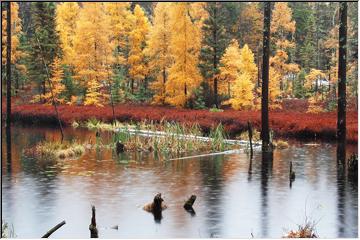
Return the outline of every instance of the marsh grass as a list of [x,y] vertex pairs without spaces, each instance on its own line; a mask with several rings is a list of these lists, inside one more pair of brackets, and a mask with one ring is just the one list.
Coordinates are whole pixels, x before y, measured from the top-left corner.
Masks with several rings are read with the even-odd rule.
[[180,156],[186,153],[199,152],[206,152],[223,151],[231,149],[237,146],[226,143],[227,136],[222,124],[220,124],[210,131],[209,138],[205,140],[199,124],[191,124],[174,122],[160,121],[160,123],[156,123],[152,121],[145,121],[127,124],[116,122],[112,124],[103,123],[94,119],[92,119],[80,125],[90,130],[103,131],[112,131],[113,133],[112,139],[110,145],[102,144],[102,147],[112,148],[115,149],[116,143],[119,142],[123,143],[126,151],[148,152],[152,152],[157,155],[172,157]]
[[304,221],[306,222],[302,225],[298,225],[298,229],[294,231],[294,230],[289,231],[284,237],[285,238],[318,238],[318,237],[315,231],[315,223],[308,221]]
[[54,142],[42,141],[44,142],[40,142],[32,148],[24,150],[24,154],[30,156],[34,157],[40,160],[46,160],[48,161],[60,159],[77,158],[81,156],[85,151],[85,150],[84,146],[76,142],[68,142],[62,143],[58,142]]
[[1,238],[15,238],[16,236],[13,225],[9,226],[10,225],[6,222],[2,220],[1,234]]

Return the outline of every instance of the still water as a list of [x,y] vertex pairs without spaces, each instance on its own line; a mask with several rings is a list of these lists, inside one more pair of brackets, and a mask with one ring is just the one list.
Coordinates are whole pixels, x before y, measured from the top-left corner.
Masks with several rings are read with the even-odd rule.
[[[170,161],[160,161],[147,154],[132,154],[117,156],[109,150],[90,150],[78,160],[63,160],[61,164],[51,163],[44,164],[23,156],[22,151],[44,139],[51,140],[60,139],[57,129],[14,126],[12,130],[12,155],[11,162],[7,162],[5,142],[3,137],[2,154],[2,219],[13,225],[16,236],[20,238],[38,238],[62,220],[66,220],[66,224],[52,235],[53,238],[90,238],[89,227],[91,215],[91,205],[95,205],[100,238],[197,238],[206,237],[241,238],[278,238],[284,235],[287,230],[295,229],[307,219],[316,222],[316,232],[321,238],[358,237],[358,186],[344,178],[344,173],[336,169],[336,145],[326,144],[311,146],[294,142],[288,149],[275,151],[272,160],[262,158],[261,153],[256,153],[251,162],[246,154],[234,154]],[[168,207],[163,213],[162,222],[156,222],[151,214],[142,210],[143,205],[152,201],[154,194],[161,192]],[[94,141],[94,133],[84,130],[67,128],[65,134],[67,140],[76,138],[82,141]],[[183,203],[192,194],[198,195],[194,207],[196,215],[192,216],[182,208]],[[289,186],[288,175],[290,161],[292,160],[297,179]],[[357,151],[357,147],[353,146],[348,149],[349,153]],[[118,225],[118,230],[111,229],[113,225]],[[102,133],[102,138],[107,139],[106,133]]]

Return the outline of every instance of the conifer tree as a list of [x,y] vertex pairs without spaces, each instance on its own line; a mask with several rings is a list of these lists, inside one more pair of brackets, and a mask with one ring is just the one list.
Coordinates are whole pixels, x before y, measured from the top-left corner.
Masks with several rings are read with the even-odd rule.
[[218,85],[219,65],[220,59],[223,54],[227,44],[227,39],[225,33],[225,28],[224,26],[226,19],[221,7],[221,3],[217,2],[208,2],[205,8],[207,12],[208,17],[204,20],[202,28],[203,33],[202,42],[202,47],[200,53],[200,62],[199,66],[201,70],[202,75],[212,87],[213,91],[213,104],[218,108]]
[[221,58],[219,70],[220,70],[220,77],[219,90],[220,94],[226,95],[229,97],[233,96],[233,90],[231,87],[234,83],[238,76],[240,71],[240,65],[241,65],[239,57],[240,55],[240,50],[239,45],[237,40],[233,39],[229,45],[226,49],[225,52]]
[[111,66],[114,61],[112,44],[110,40],[111,32],[109,26],[109,22],[104,10],[104,3],[95,2],[90,2],[86,3],[83,3],[83,7],[80,12],[79,19],[76,30],[76,35],[74,43],[75,48],[75,65],[76,77],[85,89],[85,99],[84,103],[88,105],[92,104],[97,105],[101,105],[101,101],[104,101],[100,97],[106,98],[108,95],[100,93],[100,89],[101,83],[108,84],[112,75]]
[[255,103],[253,103],[254,97],[254,88],[256,80],[257,74],[257,68],[254,62],[254,55],[246,44],[240,51],[239,62],[239,68],[238,75],[235,80],[233,90],[233,95],[228,102],[229,102],[234,109],[238,110],[251,109]]
[[148,74],[148,67],[146,61],[146,57],[144,51],[146,46],[147,36],[150,27],[149,22],[145,13],[143,9],[137,4],[134,9],[134,21],[132,26],[132,30],[129,35],[130,45],[130,49],[128,61],[130,68],[129,73],[131,80],[131,92],[134,93],[134,80],[137,84],[138,89],[142,84],[146,89],[146,79],[145,79]]
[[[56,57],[50,67],[52,74],[52,76],[50,80],[52,86],[48,86],[48,88],[52,87],[52,94],[51,91],[47,92],[43,97],[45,103],[52,104],[53,102],[53,98],[56,103],[64,103],[64,99],[62,95],[62,94],[65,89],[65,87],[62,81],[64,77],[64,72],[61,63],[61,59],[57,57]],[[48,80],[47,82],[47,86],[49,84]]]
[[45,95],[47,91],[46,84],[47,75],[46,70],[45,63],[49,69],[49,67],[54,61],[55,57],[60,56],[59,38],[56,30],[55,15],[55,4],[52,2],[31,2],[31,15],[32,17],[31,26],[33,34],[30,40],[30,46],[28,56],[28,65],[27,67],[30,79],[38,84],[39,89],[42,95]]
[[74,2],[65,2],[57,5],[56,10],[56,28],[59,34],[60,43],[62,50],[62,59],[64,64],[70,65],[74,64],[75,53],[74,46],[74,41],[76,36],[75,32],[78,21],[80,9],[78,3]]
[[173,3],[173,7],[171,9],[171,28],[173,32],[170,43],[172,56],[173,56],[174,62],[169,71],[169,76],[165,88],[168,95],[165,101],[175,106],[185,106],[188,98],[191,96],[192,91],[198,87],[202,79],[197,67],[198,63],[198,47],[200,44],[200,32],[198,28],[191,20],[189,13],[190,4],[188,3],[181,2],[183,3]]
[[154,12],[153,25],[150,31],[148,45],[146,51],[147,55],[150,57],[149,68],[152,69],[152,73],[155,77],[155,81],[151,84],[151,89],[155,91],[155,95],[153,99],[154,103],[160,103],[164,104],[166,95],[165,86],[167,80],[168,74],[169,69],[172,63],[172,56],[170,52],[170,38],[171,40],[170,18],[169,14],[171,3],[163,3],[159,2],[155,7]]

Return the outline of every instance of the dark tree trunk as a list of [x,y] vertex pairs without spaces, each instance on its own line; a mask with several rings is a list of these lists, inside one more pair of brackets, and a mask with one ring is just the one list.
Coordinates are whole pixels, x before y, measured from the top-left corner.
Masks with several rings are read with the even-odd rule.
[[11,120],[11,4],[9,1],[7,4],[7,33],[6,60],[6,85],[7,83],[6,90],[6,118],[6,127],[10,128]]
[[347,32],[347,2],[340,2],[339,27],[339,50],[338,73],[338,113],[337,130],[338,150],[338,154],[342,155],[345,160],[346,130],[346,68]]
[[261,107],[262,129],[261,133],[262,143],[262,147],[263,151],[268,151],[270,147],[269,127],[268,104],[268,98],[269,76],[269,65],[270,43],[270,32],[271,10],[271,2],[264,2],[264,24],[263,47],[263,56],[262,79],[262,102]]
[[[213,67],[215,72],[217,69],[217,58],[216,53],[217,55],[217,50],[216,45],[218,44],[217,41],[217,30],[216,26],[217,26],[216,20],[217,14],[217,3],[215,3],[214,13],[214,17],[215,25],[213,29],[213,40],[215,44],[214,46],[213,53],[214,53],[213,58]],[[214,90],[214,104],[217,109],[218,107],[218,85],[216,73],[214,73],[215,77],[214,78],[214,82],[213,86]]]

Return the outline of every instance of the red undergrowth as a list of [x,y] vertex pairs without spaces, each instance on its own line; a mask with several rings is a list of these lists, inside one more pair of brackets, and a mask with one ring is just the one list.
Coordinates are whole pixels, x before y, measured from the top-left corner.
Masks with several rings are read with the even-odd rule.
[[[118,121],[124,122],[131,121],[152,120],[157,122],[162,120],[173,121],[184,123],[193,123],[197,122],[206,133],[211,127],[216,125],[221,122],[224,126],[226,131],[232,136],[246,130],[247,121],[251,121],[255,128],[261,129],[261,117],[259,111],[244,111],[226,110],[222,112],[210,112],[207,110],[199,110],[179,109],[167,107],[123,104],[115,106],[115,114]],[[326,141],[331,141],[335,140],[336,134],[336,121],[337,117],[336,112],[321,113],[315,114],[293,111],[283,111],[270,111],[270,127],[275,133],[275,137],[287,137],[301,139],[320,139]],[[109,123],[112,119],[112,110],[110,106],[101,107],[89,106],[73,106],[63,105],[58,107],[61,120],[65,125],[69,125],[74,121],[85,121],[91,118],[95,118]],[[53,106],[48,106],[37,104],[29,104],[27,105],[14,105],[12,108],[12,116],[15,121],[19,121],[32,123],[53,124],[57,124],[56,115]],[[351,111],[347,113],[347,137],[349,143],[357,143],[358,125],[357,112]],[[2,113],[5,114],[5,107],[2,107]]]

